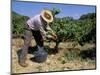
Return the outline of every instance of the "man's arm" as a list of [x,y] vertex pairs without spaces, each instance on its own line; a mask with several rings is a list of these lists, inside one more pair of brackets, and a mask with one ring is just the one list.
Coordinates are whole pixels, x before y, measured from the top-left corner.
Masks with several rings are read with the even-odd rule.
[[48,24],[46,28],[46,29],[48,33],[51,33],[49,34],[54,37],[51,38],[55,40],[57,39],[57,37],[55,33]]
[[40,30],[44,40],[47,38],[49,39],[56,40],[57,38],[56,34],[54,32],[50,27],[51,26],[46,27],[46,32],[43,27],[40,27]]
[[47,32],[43,29],[44,28],[40,26],[39,28],[41,33],[44,40],[46,39],[46,36]]

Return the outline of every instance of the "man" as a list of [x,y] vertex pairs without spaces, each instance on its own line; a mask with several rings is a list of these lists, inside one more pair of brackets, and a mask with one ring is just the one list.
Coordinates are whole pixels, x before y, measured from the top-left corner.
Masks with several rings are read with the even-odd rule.
[[[40,13],[42,14],[37,15],[32,18],[30,18],[27,22],[27,26],[26,24],[27,28],[24,35],[24,40],[25,38],[24,43],[24,47],[23,45],[22,51],[19,57],[19,64],[24,67],[25,67],[29,64],[26,63],[27,57],[26,57],[28,52],[28,48],[31,41],[31,37],[34,36],[35,42],[36,40],[37,48],[43,48],[44,46],[44,40],[47,38],[54,40],[58,39],[57,38],[55,34],[51,28],[50,29],[49,22],[50,24],[53,20],[54,19],[51,11],[49,10],[44,10]],[[48,31],[51,32],[51,35],[47,35]]]

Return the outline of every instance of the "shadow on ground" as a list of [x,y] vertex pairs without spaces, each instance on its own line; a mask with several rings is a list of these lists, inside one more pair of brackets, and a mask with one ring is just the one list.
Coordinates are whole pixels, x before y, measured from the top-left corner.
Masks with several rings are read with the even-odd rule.
[[89,48],[91,49],[81,51],[80,53],[80,57],[82,57],[84,59],[88,58],[92,60],[96,59],[96,48],[95,47],[93,48]]
[[96,58],[96,47],[92,47],[94,48],[89,48],[85,50],[81,50],[76,48],[68,48],[68,52],[64,55],[69,58],[69,56],[71,60],[72,56],[74,58],[79,57],[83,59],[88,59],[95,60]]

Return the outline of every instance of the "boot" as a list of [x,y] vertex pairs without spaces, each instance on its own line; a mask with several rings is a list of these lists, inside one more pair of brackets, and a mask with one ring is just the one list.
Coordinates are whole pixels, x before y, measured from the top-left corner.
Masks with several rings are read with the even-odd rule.
[[27,67],[29,65],[26,63],[19,63],[19,65],[23,67]]
[[23,67],[27,67],[28,65],[26,62],[26,55],[21,52],[19,55],[19,59],[18,62],[19,60],[19,65]]

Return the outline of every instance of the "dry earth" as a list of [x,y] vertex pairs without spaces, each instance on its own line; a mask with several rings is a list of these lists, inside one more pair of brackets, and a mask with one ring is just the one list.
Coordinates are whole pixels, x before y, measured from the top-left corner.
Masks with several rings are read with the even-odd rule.
[[[41,72],[56,71],[70,70],[74,70],[87,69],[95,69],[96,67],[95,62],[96,64],[95,60],[92,60],[88,58],[84,59],[80,58],[82,57],[77,57],[77,55],[75,59],[75,57],[71,58],[69,54],[66,58],[65,54],[71,51],[69,50],[72,48],[73,48],[72,43],[74,42],[66,42],[60,43],[59,48],[59,53],[55,54],[49,54],[47,60],[45,62],[41,63],[37,63],[33,61],[30,60],[30,58],[31,58],[35,55],[31,54],[28,54],[27,58],[28,67],[21,67],[18,63],[18,58],[17,54],[18,50],[20,50],[23,45],[23,40],[21,39],[13,39],[12,42],[12,73],[24,73],[37,72]],[[85,50],[89,48],[91,48],[95,46],[94,44],[85,44],[85,45],[81,47],[82,46],[78,45],[73,49],[78,50],[76,51],[79,52],[83,50]],[[49,45],[50,49],[52,47],[54,47],[55,43],[51,42],[53,43],[48,44],[50,43],[45,43],[45,45]],[[36,45],[35,44],[34,40],[32,40],[31,45],[32,46]],[[71,59],[71,60],[68,59],[72,58]]]

